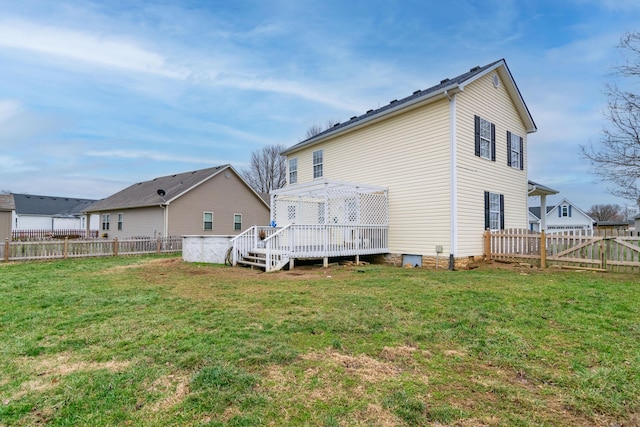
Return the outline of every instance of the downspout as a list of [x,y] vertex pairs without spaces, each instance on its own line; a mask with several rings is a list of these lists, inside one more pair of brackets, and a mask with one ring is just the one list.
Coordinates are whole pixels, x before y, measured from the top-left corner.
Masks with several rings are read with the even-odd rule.
[[161,237],[165,238],[168,237],[168,215],[169,217],[168,208],[168,204],[162,204],[158,205],[163,209],[163,236]]
[[450,95],[446,89],[444,93],[450,102],[450,180],[450,243],[449,270],[454,270],[455,258],[458,251],[458,225],[457,180],[457,136],[456,113],[456,94]]

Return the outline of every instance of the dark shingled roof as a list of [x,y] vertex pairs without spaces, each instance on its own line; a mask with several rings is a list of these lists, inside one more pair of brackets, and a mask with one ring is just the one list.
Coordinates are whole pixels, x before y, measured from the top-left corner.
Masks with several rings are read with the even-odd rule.
[[[402,108],[420,100],[420,98],[428,99],[432,95],[437,94],[452,86],[462,84],[468,81],[501,63],[509,70],[504,59],[500,59],[484,66],[476,66],[465,73],[450,79],[448,78],[443,80],[438,84],[423,90],[417,90],[411,95],[401,99],[392,101],[388,104],[377,109],[368,110],[365,114],[358,116],[354,116],[349,120],[345,122],[336,124],[332,127],[285,150],[283,154],[289,153],[323,138],[328,135],[338,132],[347,127],[351,127],[359,122],[363,122],[375,116],[384,115],[388,110]],[[515,90],[522,100],[522,97],[514,81]],[[530,117],[527,107],[524,104],[523,108]],[[535,131],[535,123],[531,120],[534,129]]]
[[[157,206],[173,200],[199,184],[205,181],[224,170],[231,167],[229,164],[215,167],[160,177],[147,181],[136,183],[117,193],[96,202],[84,210],[90,212],[118,209],[133,208],[151,206]],[[158,195],[158,190],[164,190],[164,196]]]
[[21,215],[43,215],[50,216],[71,217],[81,215],[84,209],[95,201],[94,199],[83,199],[67,197],[48,196],[21,194],[13,194],[16,214]]

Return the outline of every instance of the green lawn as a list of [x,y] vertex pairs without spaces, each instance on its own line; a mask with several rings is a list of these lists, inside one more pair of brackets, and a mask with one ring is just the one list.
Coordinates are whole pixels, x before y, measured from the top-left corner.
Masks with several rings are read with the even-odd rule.
[[134,257],[0,264],[0,426],[44,425],[225,426],[293,425],[326,426],[581,426],[632,426],[640,424],[640,280],[638,276],[552,270],[483,268],[467,271],[408,269],[381,266],[314,268],[267,274],[254,270],[187,263],[168,257]]

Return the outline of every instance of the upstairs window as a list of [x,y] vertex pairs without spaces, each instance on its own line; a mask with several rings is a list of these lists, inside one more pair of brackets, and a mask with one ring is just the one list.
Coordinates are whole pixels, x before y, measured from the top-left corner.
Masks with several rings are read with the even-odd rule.
[[313,178],[319,178],[323,177],[323,150],[318,150],[313,152]]
[[486,192],[484,193],[485,203],[485,229],[489,229],[492,231],[504,229],[504,196],[501,194]]
[[508,165],[514,168],[522,170],[524,169],[523,138],[511,132],[507,131],[507,161]]
[[292,158],[294,159],[289,159],[289,184],[293,184],[297,183],[297,158]]
[[561,205],[561,206],[558,212],[560,214],[557,216],[562,217],[570,217],[572,216],[572,212],[571,205]]
[[204,212],[203,215],[203,230],[213,230],[213,212]]
[[495,133],[495,125],[492,123],[478,116],[474,116],[475,148],[475,155],[484,158],[494,161],[496,157],[495,150],[496,152]]
[[234,214],[234,230],[241,230],[242,228],[242,215],[240,214]]
[[119,230],[123,230],[123,213],[119,213],[118,215],[118,219],[117,228]]
[[103,214],[102,217],[101,229],[104,230],[109,230],[110,216],[109,214]]

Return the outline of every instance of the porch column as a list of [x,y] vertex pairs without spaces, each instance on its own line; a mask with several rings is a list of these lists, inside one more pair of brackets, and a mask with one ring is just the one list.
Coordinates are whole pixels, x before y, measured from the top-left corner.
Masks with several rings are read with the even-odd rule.
[[540,210],[541,208],[540,217],[541,215],[540,221],[541,219],[540,230],[542,232],[546,232],[546,195],[542,195],[540,196],[541,206]]

